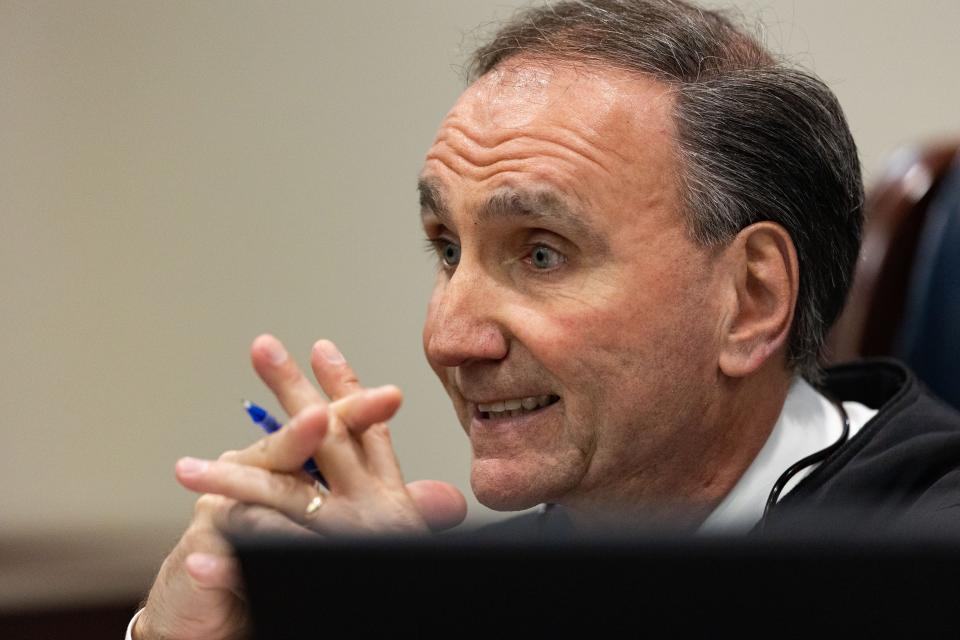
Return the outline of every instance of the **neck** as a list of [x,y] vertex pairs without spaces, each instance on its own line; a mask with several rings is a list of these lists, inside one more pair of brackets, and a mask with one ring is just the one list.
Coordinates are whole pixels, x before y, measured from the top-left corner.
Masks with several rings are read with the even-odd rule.
[[561,501],[578,530],[669,529],[691,530],[697,528],[732,489],[762,449],[779,417],[792,380],[792,372],[771,366],[769,370],[760,370],[746,378],[723,378],[707,410],[700,415],[697,426],[678,425],[678,433],[683,434],[683,446],[675,449],[670,457],[652,473],[637,475],[633,482],[596,496]]

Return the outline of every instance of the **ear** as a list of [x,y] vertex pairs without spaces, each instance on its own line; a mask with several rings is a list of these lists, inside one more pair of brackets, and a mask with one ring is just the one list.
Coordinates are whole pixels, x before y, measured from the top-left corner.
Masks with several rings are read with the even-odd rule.
[[730,276],[727,280],[731,289],[722,330],[719,358],[719,367],[724,374],[731,377],[744,377],[756,371],[773,357],[784,354],[792,322],[797,297],[799,278],[798,264],[795,247],[787,231],[780,225],[770,222],[760,222],[743,229],[725,251]]

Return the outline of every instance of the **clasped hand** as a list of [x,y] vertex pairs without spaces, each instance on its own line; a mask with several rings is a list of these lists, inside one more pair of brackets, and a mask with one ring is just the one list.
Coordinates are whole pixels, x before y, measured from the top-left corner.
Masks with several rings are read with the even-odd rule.
[[[180,484],[203,495],[197,501],[193,521],[163,565],[134,632],[136,640],[152,638],[234,638],[245,632],[246,616],[239,571],[225,538],[227,531],[329,535],[357,533],[414,534],[452,527],[464,518],[467,506],[461,493],[450,484],[427,480],[405,484],[392,445],[387,421],[395,414],[403,398],[395,386],[364,389],[349,365],[331,342],[320,340],[310,353],[313,372],[328,400],[310,383],[276,337],[264,335],[255,340],[250,351],[254,368],[292,419],[281,429],[240,451],[227,451],[216,460],[181,459],[175,467]],[[301,467],[312,456],[330,486],[318,510],[316,483]]]

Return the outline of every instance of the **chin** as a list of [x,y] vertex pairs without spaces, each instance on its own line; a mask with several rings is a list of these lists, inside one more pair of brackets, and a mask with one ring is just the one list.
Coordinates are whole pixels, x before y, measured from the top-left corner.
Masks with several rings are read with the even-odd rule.
[[479,502],[488,508],[499,511],[519,511],[534,507],[542,503],[554,500],[558,493],[552,483],[541,474],[531,472],[528,468],[501,460],[474,460],[471,470],[471,488]]

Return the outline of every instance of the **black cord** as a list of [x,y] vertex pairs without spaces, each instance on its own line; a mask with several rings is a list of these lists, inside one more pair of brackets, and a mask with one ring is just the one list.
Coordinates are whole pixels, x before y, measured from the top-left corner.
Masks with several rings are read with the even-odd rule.
[[[825,448],[803,458],[791,466],[779,477],[769,495],[758,526],[759,533],[763,533],[767,518],[779,499],[781,492],[792,477],[807,467],[821,462],[841,447],[849,439],[850,425],[849,417],[841,402],[831,398],[832,403],[841,415],[842,421],[842,433],[836,441]],[[546,532],[548,519],[555,504],[547,503],[539,515],[538,522],[539,533],[542,537]]]
[[825,459],[845,444],[849,438],[850,426],[849,417],[841,402],[831,399],[841,416],[843,422],[841,435],[836,441],[827,447],[803,458],[791,466],[779,477],[769,495],[758,528],[760,533],[763,533],[768,516],[778,501],[781,493],[791,478],[804,469]]

